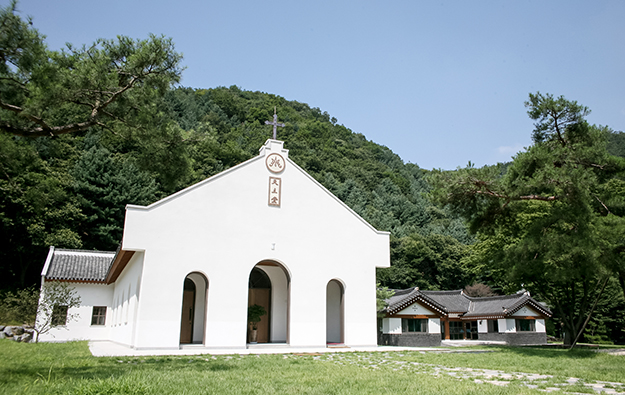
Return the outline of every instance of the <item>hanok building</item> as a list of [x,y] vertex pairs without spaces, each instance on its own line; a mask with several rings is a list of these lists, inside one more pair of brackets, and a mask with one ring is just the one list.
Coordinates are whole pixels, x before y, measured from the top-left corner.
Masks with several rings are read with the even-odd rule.
[[386,315],[382,320],[379,344],[406,346],[436,346],[441,344],[441,340],[474,340],[503,342],[514,345],[529,344],[542,344],[547,342],[545,322],[552,314],[549,309],[534,299],[525,291],[510,295],[485,297],[468,297],[462,290],[444,291],[421,291],[417,288],[397,290],[393,296],[387,300],[387,307],[381,311]]
[[118,252],[76,251],[51,248],[42,273],[42,282],[68,281],[82,299],[81,306],[70,312],[80,317],[41,336],[41,340],[53,341],[77,339],[108,340],[139,349],[178,348],[186,344],[195,344],[210,348],[245,348],[249,339],[248,306],[258,304],[267,310],[258,327],[258,342],[281,343],[293,346],[326,346],[329,342],[357,346],[376,345],[376,267],[389,267],[389,233],[376,230],[291,160],[281,140],[267,140],[258,156],[148,206],[127,205],[122,241]]

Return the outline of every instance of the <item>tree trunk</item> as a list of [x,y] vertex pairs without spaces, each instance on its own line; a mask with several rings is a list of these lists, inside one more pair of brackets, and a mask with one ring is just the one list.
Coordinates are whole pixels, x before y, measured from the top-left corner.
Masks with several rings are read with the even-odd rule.
[[623,294],[624,298],[625,296],[625,271],[618,271],[618,277],[619,281]]
[[[565,334],[564,339],[564,345],[567,346],[571,346],[578,332],[579,327],[575,325],[572,325],[568,324],[565,320],[564,325]],[[574,318],[570,319],[574,321]]]
[[592,307],[591,308],[586,319],[581,327],[577,333],[577,335],[575,339],[571,345],[571,349],[575,346],[582,334],[591,317],[598,302],[601,297],[604,290],[610,277],[606,276],[605,280],[601,289],[596,297]]

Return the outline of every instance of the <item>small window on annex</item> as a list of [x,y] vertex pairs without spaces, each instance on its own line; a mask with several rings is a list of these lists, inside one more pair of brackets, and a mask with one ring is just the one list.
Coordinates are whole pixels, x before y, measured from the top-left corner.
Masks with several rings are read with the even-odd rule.
[[55,305],[53,308],[51,323],[52,326],[62,326],[66,325],[67,322],[68,306],[59,305]]
[[517,332],[535,332],[535,320],[523,319],[516,319],[516,328]]
[[428,319],[402,319],[402,332],[427,332],[428,324]]
[[498,320],[489,320],[487,321],[488,327],[488,333],[498,333],[499,331],[498,324]]
[[93,308],[91,325],[105,325],[106,313],[107,307],[105,306],[94,306]]

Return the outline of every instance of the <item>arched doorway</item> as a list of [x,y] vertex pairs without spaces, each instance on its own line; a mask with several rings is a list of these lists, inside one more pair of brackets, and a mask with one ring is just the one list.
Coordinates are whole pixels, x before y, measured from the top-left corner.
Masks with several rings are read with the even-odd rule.
[[[290,278],[286,269],[279,263],[272,261],[262,261],[254,267],[250,273],[248,289],[248,307],[256,304],[265,308],[267,314],[261,317],[261,321],[258,323],[257,340],[258,343],[288,343],[288,335],[290,282]],[[249,342],[251,329],[248,322],[248,329],[247,333]]]
[[326,340],[327,344],[340,344],[344,343],[344,289],[343,285],[340,281],[333,279],[328,282],[326,289]]
[[181,317],[180,344],[203,344],[204,340],[208,287],[208,282],[205,276],[200,273],[194,272],[186,276],[184,280]]

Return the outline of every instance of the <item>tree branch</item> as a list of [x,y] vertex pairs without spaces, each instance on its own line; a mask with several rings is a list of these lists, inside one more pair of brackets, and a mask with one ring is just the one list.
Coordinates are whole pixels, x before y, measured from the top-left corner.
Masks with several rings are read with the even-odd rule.
[[44,127],[32,128],[23,128],[15,127],[7,123],[0,123],[0,130],[16,135],[24,137],[31,137],[52,136],[82,131],[86,130],[90,127],[97,125],[102,125],[95,119],[88,120],[90,121],[54,127],[42,128]]
[[25,113],[23,108],[2,102],[0,100],[0,108],[19,114],[23,116],[33,122],[41,126],[41,130],[46,130],[51,129],[42,119],[31,114]]
[[606,210],[608,214],[612,214],[611,212],[605,204],[595,195],[594,195],[597,200],[604,208]]
[[[8,77],[0,77],[0,80],[5,81],[11,82],[17,85],[26,91],[28,91],[27,87],[26,89],[26,84],[14,78]],[[1,55],[0,57],[1,59]]]
[[474,192],[477,194],[482,194],[508,200],[505,205],[506,205],[511,201],[529,200],[550,201],[554,201],[559,199],[559,196],[544,196],[536,195],[514,196],[510,196],[502,194],[497,193],[489,190],[483,191],[479,190]]

